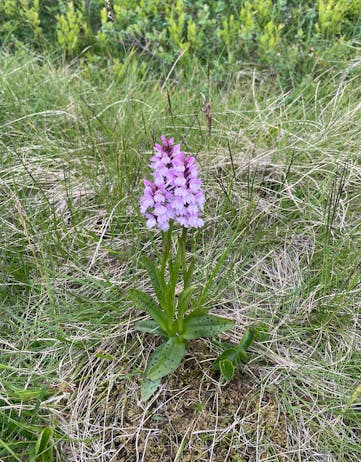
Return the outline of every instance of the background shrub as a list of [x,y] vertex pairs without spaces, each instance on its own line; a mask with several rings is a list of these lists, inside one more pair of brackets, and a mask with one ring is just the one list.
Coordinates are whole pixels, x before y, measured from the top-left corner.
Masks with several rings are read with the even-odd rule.
[[[186,0],[168,1],[152,0],[146,1],[122,0],[5,0],[0,5],[0,39],[3,45],[14,47],[25,45],[38,49],[50,49],[63,53],[68,59],[80,55],[84,60],[122,63],[132,50],[158,69],[170,65],[179,59],[180,65],[185,67],[214,62],[213,56],[217,56],[217,66],[224,69],[231,65],[247,62],[269,67],[277,71],[284,69],[297,69],[316,61],[326,67],[333,63],[326,57],[348,53],[352,41],[360,35],[361,0],[305,0],[300,2],[281,0],[243,0],[235,1],[211,0],[207,2]],[[340,48],[343,52],[337,52],[336,48]],[[331,48],[333,53],[326,53]]]

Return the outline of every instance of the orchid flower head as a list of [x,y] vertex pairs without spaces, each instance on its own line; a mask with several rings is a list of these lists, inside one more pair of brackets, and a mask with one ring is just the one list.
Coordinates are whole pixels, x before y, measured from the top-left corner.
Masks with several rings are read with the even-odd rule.
[[163,231],[167,231],[171,220],[187,228],[198,228],[203,226],[204,222],[201,217],[205,201],[204,193],[201,180],[198,175],[196,161],[193,156],[186,156],[178,144],[174,144],[174,138],[167,139],[165,135],[161,135],[161,144],[155,144],[154,148],[155,152],[150,161],[150,167],[152,171],[153,181],[144,180],[145,189],[140,202],[141,212],[147,220],[146,224],[147,228],[157,228]]

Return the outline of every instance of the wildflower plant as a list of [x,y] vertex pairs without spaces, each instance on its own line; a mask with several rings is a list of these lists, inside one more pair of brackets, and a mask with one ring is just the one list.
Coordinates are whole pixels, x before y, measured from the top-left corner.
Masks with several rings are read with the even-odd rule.
[[262,341],[267,338],[267,327],[261,323],[257,325],[252,325],[247,328],[238,344],[233,344],[226,342],[214,342],[220,346],[223,350],[222,352],[213,363],[212,368],[219,371],[222,376],[228,381],[232,380],[236,370],[240,368],[242,364],[247,364],[249,361],[249,355],[247,351],[251,346],[253,342],[258,340]]
[[145,189],[141,201],[141,212],[146,219],[146,225],[148,229],[157,228],[162,232],[163,245],[156,262],[143,255],[141,262],[147,271],[152,283],[155,297],[137,289],[131,289],[129,295],[135,304],[149,314],[150,319],[139,322],[136,327],[140,330],[161,336],[165,340],[150,356],[145,371],[142,386],[142,397],[145,401],[157,390],[163,377],[175,370],[181,362],[186,352],[190,340],[206,337],[213,337],[230,328],[233,324],[233,320],[209,314],[204,302],[204,291],[196,298],[197,286],[192,283],[194,264],[194,256],[187,257],[187,233],[204,225],[202,216],[205,199],[201,181],[199,177],[195,157],[186,155],[174,141],[161,136],[162,144],[155,144],[155,154],[150,158],[153,181],[144,180]]

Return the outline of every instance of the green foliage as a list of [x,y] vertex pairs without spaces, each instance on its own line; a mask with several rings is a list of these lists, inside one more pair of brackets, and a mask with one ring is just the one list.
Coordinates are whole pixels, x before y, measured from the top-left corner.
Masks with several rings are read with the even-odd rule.
[[159,360],[161,353],[164,347],[165,343],[163,343],[155,349],[151,354],[148,359],[147,365],[145,370],[141,388],[141,397],[143,401],[147,401],[157,390],[161,382],[161,377],[156,380],[151,380],[149,377],[149,372]]
[[251,346],[254,341],[260,341],[265,339],[267,330],[263,324],[257,326],[253,325],[247,328],[238,345],[232,345],[228,343],[221,343],[224,350],[215,361],[212,366],[214,370],[219,370],[224,378],[229,381],[233,378],[235,370],[239,369],[241,364],[247,364],[249,361],[249,356],[246,350]]
[[20,7],[23,14],[24,20],[30,26],[34,33],[36,37],[40,35],[41,31],[39,15],[39,0],[20,0]]
[[342,31],[342,26],[350,19],[354,18],[360,20],[361,12],[361,0],[318,0],[318,22],[316,25],[316,30],[326,36],[339,35]]
[[176,369],[182,360],[186,351],[186,344],[177,337],[171,337],[163,346],[160,352],[159,358],[156,362],[146,373],[146,377],[151,380],[156,381],[162,378],[170,373]]
[[[13,380],[13,384],[2,380],[2,389],[0,393],[0,427],[2,430],[0,440],[0,460],[26,460],[18,457],[22,448],[28,448],[27,459],[30,462],[49,462],[53,460],[53,429],[47,426],[42,426],[45,419],[41,414],[40,406],[50,395],[49,390],[46,386],[26,389],[14,384],[15,380]],[[14,410],[7,411],[13,406],[18,406],[21,404],[26,404],[26,408],[20,415]],[[0,364],[0,369],[6,369],[6,365]]]
[[86,29],[86,24],[84,21],[84,3],[82,4],[82,8],[75,9],[73,1],[70,1],[67,5],[65,13],[57,15],[57,38],[60,46],[67,54],[72,55],[77,51],[81,44],[81,33],[83,28]]
[[264,59],[272,62],[272,59],[277,51],[279,50],[280,40],[280,34],[282,27],[281,23],[277,25],[272,21],[266,22],[266,24],[262,33],[258,39],[258,48],[260,56]]
[[[130,289],[128,293],[131,300],[141,309],[151,316],[152,320],[144,320],[137,323],[136,328],[141,331],[161,336],[166,340],[149,359],[145,374],[142,396],[148,399],[156,390],[162,378],[177,368],[183,357],[189,340],[201,338],[214,337],[233,326],[232,320],[208,314],[207,309],[203,304],[211,283],[215,275],[219,270],[223,259],[221,258],[212,273],[200,299],[191,300],[198,287],[191,284],[194,262],[193,256],[188,265],[186,257],[186,239],[187,231],[185,227],[178,238],[176,254],[172,257],[172,239],[173,225],[163,235],[162,253],[158,256],[160,261],[158,266],[149,258],[144,256],[139,260],[148,273],[158,302],[151,296],[146,293],[136,289]],[[184,289],[176,296],[176,287],[181,275]],[[168,275],[165,274],[168,267]]]
[[146,270],[151,281],[154,290],[158,300],[161,306],[165,309],[166,308],[164,295],[166,290],[166,285],[161,273],[157,267],[151,259],[143,255],[140,260],[141,264]]
[[0,39],[9,44],[24,42],[38,48],[50,47],[65,52],[67,56],[72,57],[87,48],[86,58],[99,57],[100,61],[111,59],[119,67],[131,52],[142,55],[153,66],[161,70],[164,65],[171,65],[179,58],[181,66],[193,68],[195,64],[213,61],[217,55],[217,66],[235,65],[245,59],[259,61],[262,65],[280,69],[288,66],[295,67],[314,57],[308,55],[310,48],[316,48],[323,53],[335,45],[335,39],[342,35],[344,42],[360,36],[361,0],[326,0],[294,2],[263,0],[232,2],[226,2],[222,0],[200,1],[179,0],[175,2],[154,0],[147,1],[123,0],[110,0],[112,14],[108,11],[103,0],[54,0],[4,0],[0,5]]
[[2,34],[11,34],[16,30],[19,40],[29,40],[32,42],[39,39],[42,33],[42,28],[40,24],[40,0],[5,0],[0,3],[0,40]]
[[222,374],[226,379],[228,381],[229,381],[233,378],[234,372],[234,367],[233,362],[227,359],[223,359],[225,360],[221,360],[219,364],[220,366],[220,370]]
[[34,455],[32,459],[34,462],[53,462],[53,446],[51,442],[52,432],[51,428],[44,428],[40,434],[36,443],[34,451]]
[[232,320],[211,315],[207,314],[203,314],[199,316],[193,316],[191,315],[184,319],[184,330],[183,337],[188,340],[200,338],[205,337],[212,337],[217,335],[230,328],[234,324]]
[[197,287],[195,286],[189,286],[181,292],[178,298],[177,307],[178,313],[183,316],[185,314],[189,307],[191,299],[194,293],[197,289]]
[[129,295],[136,305],[143,310],[153,318],[153,320],[157,322],[161,329],[167,332],[167,319],[166,314],[156,302],[153,298],[144,292],[136,289],[132,289],[129,291]]
[[147,319],[137,322],[136,326],[137,330],[147,333],[150,333],[156,335],[163,336],[161,337],[166,336],[166,334],[159,326],[157,322],[151,319]]
[[177,0],[177,2],[170,8],[170,12],[168,18],[168,27],[169,39],[171,43],[176,49],[183,50],[187,49],[187,42],[184,42],[184,30],[186,19],[186,14],[184,10],[183,1],[181,0]]

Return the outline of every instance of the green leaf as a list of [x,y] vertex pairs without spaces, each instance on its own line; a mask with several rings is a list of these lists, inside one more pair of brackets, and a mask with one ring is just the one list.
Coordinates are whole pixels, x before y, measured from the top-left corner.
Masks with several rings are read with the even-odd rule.
[[141,388],[141,397],[143,401],[147,401],[157,390],[161,383],[161,378],[154,380],[147,378],[147,374],[149,371],[156,363],[159,359],[162,350],[166,343],[163,343],[154,350],[149,357],[147,365],[145,370]]
[[242,337],[239,345],[246,350],[251,346],[254,341],[262,341],[266,339],[267,337],[267,327],[263,324],[261,323],[257,325],[252,325],[248,327]]
[[255,331],[249,327],[250,328],[247,328],[242,337],[240,342],[240,346],[244,348],[244,350],[246,350],[250,347],[253,342],[255,338]]
[[159,387],[161,383],[161,379],[156,380],[152,380],[146,377],[143,378],[141,389],[141,398],[144,402],[148,401],[151,396],[156,392]]
[[149,276],[154,290],[161,306],[164,308],[165,294],[165,282],[162,277],[160,272],[152,260],[145,256],[141,256],[140,262],[143,267],[147,272]]
[[220,361],[220,369],[221,373],[225,378],[228,381],[232,380],[234,373],[234,368],[233,364],[230,360],[226,359]]
[[249,361],[249,356],[245,350],[245,349],[241,347],[237,347],[237,351],[239,360],[245,364],[247,364]]
[[170,280],[171,285],[175,288],[176,285],[178,281],[179,274],[181,263],[181,256],[179,250],[175,258],[174,263],[170,260],[169,262]]
[[185,339],[189,340],[204,337],[212,337],[217,335],[222,332],[232,327],[233,323],[234,324],[232,320],[208,314],[204,314],[196,317],[194,316],[189,316],[185,318],[184,323],[184,329],[182,335]]
[[151,368],[147,374],[147,377],[152,380],[155,381],[167,375],[171,372],[176,369],[182,360],[186,351],[186,345],[182,342],[180,342],[178,337],[171,337],[163,346],[158,360],[155,365]]
[[140,331],[157,335],[164,337],[168,336],[167,335],[159,326],[157,322],[151,319],[147,319],[138,322],[135,324],[135,328]]
[[209,310],[208,308],[204,307],[199,307],[192,310],[187,317],[188,318],[199,317],[207,314]]
[[269,330],[265,323],[260,323],[258,324],[249,326],[251,327],[249,328],[254,330],[255,341],[257,341],[261,342],[266,341],[269,336]]
[[53,447],[50,441],[52,434],[52,430],[49,428],[44,428],[39,436],[35,446],[35,458],[36,462],[52,462],[53,458]]
[[132,301],[140,308],[147,312],[158,324],[166,332],[167,319],[165,314],[160,307],[151,296],[137,289],[130,289],[128,293]]
[[183,276],[184,284],[184,285],[186,288],[191,281],[193,274],[195,264],[195,260],[194,255],[192,258],[189,266],[188,269]]
[[216,370],[220,370],[220,363],[223,361],[227,360],[231,362],[236,368],[239,362],[239,357],[237,347],[231,347],[222,352],[214,362],[212,366],[212,368]]
[[190,286],[181,292],[178,299],[178,316],[183,316],[183,315],[187,310],[189,306],[191,298],[197,288],[198,287],[192,286]]

